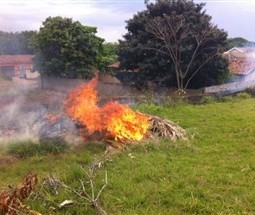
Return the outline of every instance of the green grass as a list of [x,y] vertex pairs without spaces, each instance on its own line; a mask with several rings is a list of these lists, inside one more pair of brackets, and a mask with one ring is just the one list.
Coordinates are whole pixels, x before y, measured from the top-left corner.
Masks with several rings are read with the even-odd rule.
[[[180,142],[172,143],[166,140],[157,140],[134,146],[121,153],[111,156],[100,170],[98,170],[95,179],[96,191],[102,186],[105,172],[106,170],[108,174],[108,185],[102,194],[100,200],[102,207],[110,214],[191,214],[254,214],[255,208],[255,191],[254,187],[255,179],[255,100],[242,95],[233,99],[226,99],[226,102],[215,102],[201,105],[181,104],[172,106],[142,105],[137,106],[138,111],[161,116],[172,120],[187,130],[191,139],[187,142]],[[73,188],[80,188],[79,179],[87,178],[83,168],[87,168],[94,160],[103,159],[104,146],[92,144],[78,150],[57,155],[36,155],[10,165],[0,165],[0,186],[12,185],[18,183],[23,175],[30,171],[37,172],[40,180],[51,173]],[[90,206],[75,206],[65,209],[59,209],[54,212],[49,209],[50,206],[56,207],[58,203],[66,199],[71,199],[81,202],[82,200],[68,190],[60,189],[58,196],[49,190],[44,190],[43,195],[35,200],[27,202],[34,209],[44,214],[96,214]]]
[[38,156],[40,156],[48,154],[59,154],[64,152],[68,150],[69,146],[66,142],[62,140],[57,138],[57,139],[42,140],[37,143],[30,140],[26,141],[19,141],[11,143],[9,143],[6,147],[7,153],[16,157],[21,158],[25,158],[37,155]]

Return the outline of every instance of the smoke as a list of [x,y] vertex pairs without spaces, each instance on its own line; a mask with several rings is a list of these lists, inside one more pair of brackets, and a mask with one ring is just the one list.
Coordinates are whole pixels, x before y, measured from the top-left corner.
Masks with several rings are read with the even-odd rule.
[[243,79],[243,81],[250,81],[255,80],[255,48],[251,48],[251,50],[252,51],[248,52],[246,59],[245,57],[245,62],[248,68],[247,69],[248,73]]
[[0,143],[16,142],[29,140],[34,142],[38,142],[43,139],[53,139],[57,138],[73,144],[81,142],[74,122],[68,117],[64,113],[62,105],[62,98],[53,94],[53,92],[43,91],[28,84],[33,83],[30,81],[23,82],[15,85],[15,87],[9,87],[5,89],[5,92],[0,95]]
[[251,88],[255,87],[255,47],[241,47],[243,48],[238,48],[229,52],[224,53],[224,55],[228,60],[230,64],[230,67],[229,67],[233,74],[231,80],[226,84],[208,87],[204,88],[204,92],[207,93],[212,93],[222,95],[230,94],[240,92],[246,90],[247,88]]

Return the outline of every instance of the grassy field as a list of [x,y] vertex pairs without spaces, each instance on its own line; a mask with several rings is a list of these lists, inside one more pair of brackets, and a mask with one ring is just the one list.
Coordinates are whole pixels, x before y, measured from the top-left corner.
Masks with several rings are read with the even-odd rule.
[[[87,172],[89,166],[97,161],[103,161],[99,167],[93,175],[94,186],[96,194],[103,185],[107,170],[108,184],[100,196],[101,207],[109,214],[225,214],[255,214],[255,191],[254,187],[255,179],[255,100],[251,98],[240,97],[235,99],[228,99],[224,102],[214,102],[202,105],[183,104],[167,106],[160,106],[152,104],[144,104],[136,107],[139,111],[161,116],[176,122],[188,131],[190,140],[186,142],[179,142],[173,143],[166,140],[155,140],[139,145],[133,146],[123,152],[108,157],[104,156],[105,145],[92,144],[63,153],[52,155],[37,154],[31,157],[8,164],[0,164],[0,187],[17,184],[27,172],[32,171],[37,173],[40,180],[37,190],[38,194],[34,199],[32,198],[26,203],[43,214],[96,214],[95,210],[89,206],[87,202],[72,191],[81,188],[80,178],[88,180]],[[68,185],[70,189],[59,187],[57,191],[43,185],[43,179],[52,176]],[[67,199],[76,201],[77,205],[62,209],[58,209],[58,204]],[[91,186],[85,183],[84,185],[90,194]]]

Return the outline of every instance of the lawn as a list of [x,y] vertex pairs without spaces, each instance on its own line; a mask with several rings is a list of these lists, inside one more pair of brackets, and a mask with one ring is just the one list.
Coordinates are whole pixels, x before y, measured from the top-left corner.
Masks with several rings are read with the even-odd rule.
[[[105,145],[92,144],[57,155],[46,155],[40,154],[8,164],[0,164],[0,187],[17,184],[28,171],[37,172],[39,179],[39,184],[37,188],[38,195],[26,203],[43,214],[97,214],[94,210],[81,198],[70,189],[58,188],[58,194],[49,188],[43,186],[43,178],[50,176],[56,178],[75,190],[82,187],[79,179],[86,179],[89,166],[96,161],[103,161],[94,175],[93,179],[96,193],[103,186],[106,172],[108,177],[108,184],[100,196],[101,207],[109,214],[216,214],[254,214],[255,208],[255,191],[254,187],[255,179],[255,100],[251,98],[237,98],[222,102],[214,102],[202,105],[182,104],[163,106],[152,104],[144,104],[136,107],[139,111],[164,117],[176,122],[188,131],[189,137],[189,142],[177,142],[173,143],[166,140],[152,140],[140,145],[135,145],[120,153],[108,157],[104,156]],[[76,201],[77,205],[62,209],[57,208],[58,204],[67,199]],[[90,192],[90,185],[85,183],[86,189]]]

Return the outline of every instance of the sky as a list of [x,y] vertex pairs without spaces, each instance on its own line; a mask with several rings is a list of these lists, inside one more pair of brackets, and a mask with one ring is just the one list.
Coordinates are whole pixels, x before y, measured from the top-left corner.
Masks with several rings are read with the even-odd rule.
[[[97,35],[103,38],[108,42],[114,42],[119,40],[126,32],[126,21],[132,18],[136,13],[145,9],[144,0],[0,0],[0,31],[11,31],[13,32],[27,30],[38,30],[42,26],[42,22],[49,16],[59,16],[71,18],[75,21],[79,21],[84,25],[97,27],[98,33]],[[251,41],[255,41],[255,0],[193,0],[198,3],[202,1],[206,3],[205,9],[207,14],[211,15],[213,23],[228,32],[229,37],[242,37]]]

